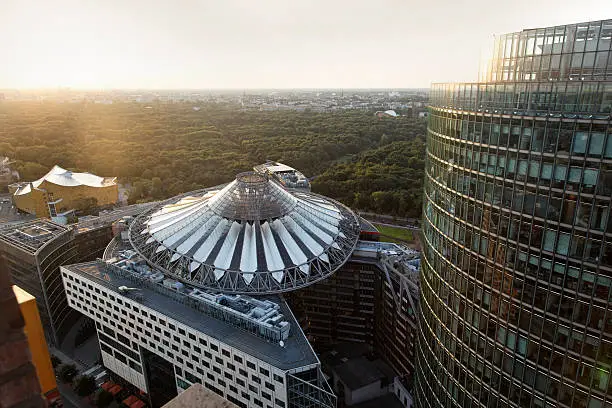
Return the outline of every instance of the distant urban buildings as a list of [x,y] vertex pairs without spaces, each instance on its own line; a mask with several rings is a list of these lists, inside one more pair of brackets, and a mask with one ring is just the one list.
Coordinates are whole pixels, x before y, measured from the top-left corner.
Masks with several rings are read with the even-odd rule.
[[411,407],[409,393],[418,301],[418,253],[393,244],[359,240],[363,227],[358,217],[346,206],[302,188],[292,190],[285,179],[289,170],[277,162],[255,167],[258,172],[243,173],[227,185],[184,194],[145,211],[128,225],[117,225],[118,236],[107,246],[102,260],[60,267],[69,306],[95,321],[104,365],[129,383],[148,394],[153,405],[159,407],[196,383],[241,407],[336,407],[337,396],[324,378],[321,362],[310,345],[332,352],[343,343],[363,344],[383,376],[363,385],[350,403],[359,403],[386,395],[398,406]]
[[15,206],[21,211],[41,217],[54,218],[66,211],[105,207],[114,205],[118,200],[118,186],[115,178],[107,178],[99,177],[89,173],[77,173],[66,170],[58,166],[54,166],[44,177],[32,182],[20,182],[9,185],[9,191],[12,195]]
[[612,119],[612,20],[607,20],[526,30],[497,37],[492,60],[480,83],[432,85],[423,216],[424,255],[422,260],[420,337],[417,346],[415,400],[418,407],[541,407],[600,408],[612,406],[612,312],[609,306],[612,292]]
[[401,89],[394,91],[388,91],[377,89],[315,90],[305,89],[283,90],[136,90],[89,91],[62,88],[55,90],[26,91],[22,90],[4,90],[5,100],[0,99],[4,103],[29,101],[30,102],[49,102],[81,104],[86,103],[109,105],[128,102],[144,104],[144,109],[151,110],[157,104],[189,103],[193,112],[200,111],[202,103],[234,106],[246,110],[271,111],[326,112],[350,110],[386,110],[390,109],[401,110],[416,116],[418,112],[424,111],[428,97],[428,89]]

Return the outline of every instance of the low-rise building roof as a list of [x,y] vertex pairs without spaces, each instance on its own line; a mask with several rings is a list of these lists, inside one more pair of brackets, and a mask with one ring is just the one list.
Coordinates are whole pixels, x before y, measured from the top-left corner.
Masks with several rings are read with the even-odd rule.
[[239,408],[235,404],[207,389],[200,384],[196,383],[163,406],[162,408]]

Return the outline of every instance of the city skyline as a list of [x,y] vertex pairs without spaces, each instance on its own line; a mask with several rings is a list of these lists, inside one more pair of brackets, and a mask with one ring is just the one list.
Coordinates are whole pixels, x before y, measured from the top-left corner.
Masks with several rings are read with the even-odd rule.
[[[578,10],[558,2],[544,1],[533,4],[525,0],[503,13],[491,13],[487,3],[475,0],[468,5],[444,4],[440,2],[421,4],[388,1],[374,8],[366,2],[333,2],[288,3],[269,1],[254,5],[237,1],[224,2],[222,6],[189,0],[166,5],[149,4],[139,0],[127,2],[83,3],[67,0],[52,5],[36,0],[17,2],[10,0],[0,5],[0,35],[11,40],[0,43],[0,52],[9,63],[0,67],[0,88],[18,88],[22,89],[63,87],[97,89],[123,88],[132,89],[196,89],[381,88],[426,88],[433,81],[474,80],[481,54],[493,40],[493,35],[526,27],[538,27],[591,20],[612,15],[612,8],[603,0],[589,0]],[[458,34],[462,35],[461,46],[449,46],[449,40],[456,39]]]

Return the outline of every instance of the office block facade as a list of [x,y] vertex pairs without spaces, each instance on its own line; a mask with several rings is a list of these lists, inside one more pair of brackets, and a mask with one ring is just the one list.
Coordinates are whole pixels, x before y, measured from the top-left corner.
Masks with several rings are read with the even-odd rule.
[[434,84],[431,93],[423,215],[424,251],[421,282],[421,315],[417,356],[416,404],[421,407],[573,407],[600,408],[612,406],[612,312],[610,305],[612,278],[612,219],[610,215],[612,196],[612,20],[520,31],[496,38],[493,56],[477,84]]

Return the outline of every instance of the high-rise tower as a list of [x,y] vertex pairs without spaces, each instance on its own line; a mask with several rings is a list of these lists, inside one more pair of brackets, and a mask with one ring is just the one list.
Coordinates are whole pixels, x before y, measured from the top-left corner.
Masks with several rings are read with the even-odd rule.
[[612,192],[612,20],[525,30],[496,37],[493,57],[478,83],[432,85],[428,140],[424,210],[424,255],[422,263],[420,332],[417,350],[416,403],[421,407],[577,407],[600,408],[612,406],[612,382],[610,378],[612,359],[612,219],[610,215]]

